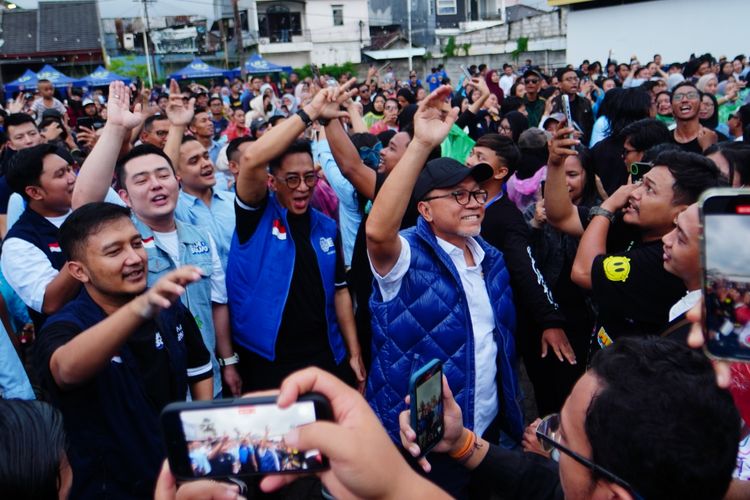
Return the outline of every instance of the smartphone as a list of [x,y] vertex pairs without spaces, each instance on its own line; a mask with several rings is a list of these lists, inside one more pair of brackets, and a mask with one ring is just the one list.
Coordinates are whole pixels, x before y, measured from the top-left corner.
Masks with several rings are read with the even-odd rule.
[[88,117],[79,117],[76,122],[79,129],[83,128],[94,129],[94,122],[92,118]]
[[703,293],[705,304],[703,315],[704,349],[710,357],[745,362],[750,362],[750,254],[745,250],[750,237],[750,189],[715,188],[705,192],[700,199],[700,212],[702,232]]
[[641,181],[643,177],[653,166],[653,164],[649,162],[633,162],[629,167],[631,182],[634,183]]
[[[569,98],[570,97],[566,94],[561,95],[562,109],[564,115],[565,115],[567,122],[566,127],[575,127],[572,117]],[[571,133],[571,139],[573,136]]]
[[439,443],[443,436],[444,430],[444,417],[442,383],[442,364],[438,359],[434,359],[413,374],[410,381],[411,425],[417,436],[416,441],[423,456]]
[[171,470],[179,480],[190,480],[203,478],[223,478],[264,474],[311,473],[328,469],[328,459],[317,450],[299,450],[288,447],[282,438],[291,429],[320,420],[334,420],[329,401],[320,394],[310,393],[301,396],[297,402],[283,410],[277,406],[275,396],[172,403],[165,407],[161,415],[162,431]]
[[471,80],[473,77],[473,76],[464,65],[459,65],[459,67],[467,79]]

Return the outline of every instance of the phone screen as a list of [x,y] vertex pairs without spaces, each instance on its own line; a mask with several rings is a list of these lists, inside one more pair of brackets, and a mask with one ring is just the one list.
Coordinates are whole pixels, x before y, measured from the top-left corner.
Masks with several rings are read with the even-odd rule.
[[[286,445],[282,436],[294,428],[314,422],[318,418],[315,401],[300,401],[285,409],[281,409],[273,402],[257,404],[249,404],[237,399],[228,405],[220,405],[190,409],[182,409],[176,412],[177,418],[163,418],[166,427],[168,421],[180,427],[180,433],[166,432],[171,466],[177,477],[206,478],[276,473],[313,472],[328,469],[327,459],[317,450],[297,450]],[[181,435],[182,439],[169,441],[170,436]]]
[[567,120],[566,127],[575,127],[572,117],[569,98],[568,94],[563,94],[561,98],[563,112]]
[[432,448],[442,439],[443,433],[442,370],[442,366],[438,363],[431,369],[426,371],[418,376],[415,386],[415,397],[416,425],[415,430],[417,437],[417,443],[423,455]]
[[711,356],[750,362],[750,256],[745,249],[750,237],[750,190],[739,191],[732,190],[735,194],[719,194],[705,197],[702,205],[704,249],[704,292],[705,304],[704,333],[706,337],[706,349]]

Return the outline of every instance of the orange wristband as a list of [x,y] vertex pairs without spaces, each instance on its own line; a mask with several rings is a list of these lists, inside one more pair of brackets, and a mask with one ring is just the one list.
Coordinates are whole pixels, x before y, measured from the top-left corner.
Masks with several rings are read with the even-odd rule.
[[456,460],[461,461],[471,454],[474,448],[476,441],[476,434],[470,430],[469,433],[465,441],[460,448],[456,451],[449,454],[450,457]]

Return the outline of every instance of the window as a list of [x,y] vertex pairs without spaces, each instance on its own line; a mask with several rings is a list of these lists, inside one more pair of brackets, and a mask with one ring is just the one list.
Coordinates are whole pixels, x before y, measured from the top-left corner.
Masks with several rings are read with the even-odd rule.
[[334,26],[344,26],[343,13],[343,5],[332,5],[333,21]]
[[457,15],[457,0],[436,0],[437,15]]

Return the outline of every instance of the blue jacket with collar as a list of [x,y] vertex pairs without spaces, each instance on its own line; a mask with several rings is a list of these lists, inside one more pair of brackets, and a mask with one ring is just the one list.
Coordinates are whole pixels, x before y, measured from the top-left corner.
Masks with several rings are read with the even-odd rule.
[[[235,231],[229,253],[227,272],[227,287],[233,336],[236,343],[274,362],[276,341],[291,283],[295,258],[295,244],[287,228],[286,209],[281,206],[273,193],[269,193],[266,207],[257,228],[249,240],[241,244]],[[337,365],[345,358],[346,351],[336,316],[334,299],[335,289],[336,249],[337,228],[335,221],[310,207],[311,242],[316,255],[325,295],[329,345]]]
[[[410,375],[433,358],[441,360],[446,377],[464,416],[465,425],[472,430],[474,419],[474,337],[469,309],[459,274],[450,258],[440,247],[433,232],[423,218],[419,217],[417,225],[400,233],[410,243],[411,261],[397,296],[385,303],[376,283],[370,301],[373,335],[373,358],[367,385],[367,399],[394,441],[399,442],[398,414],[405,409],[404,398],[409,392]],[[482,268],[496,323],[495,339],[498,349],[497,366],[500,427],[519,442],[524,431],[523,414],[520,402],[521,395],[516,373],[516,359],[514,335],[515,315],[509,277],[500,252],[480,238],[475,239],[485,252]]]

